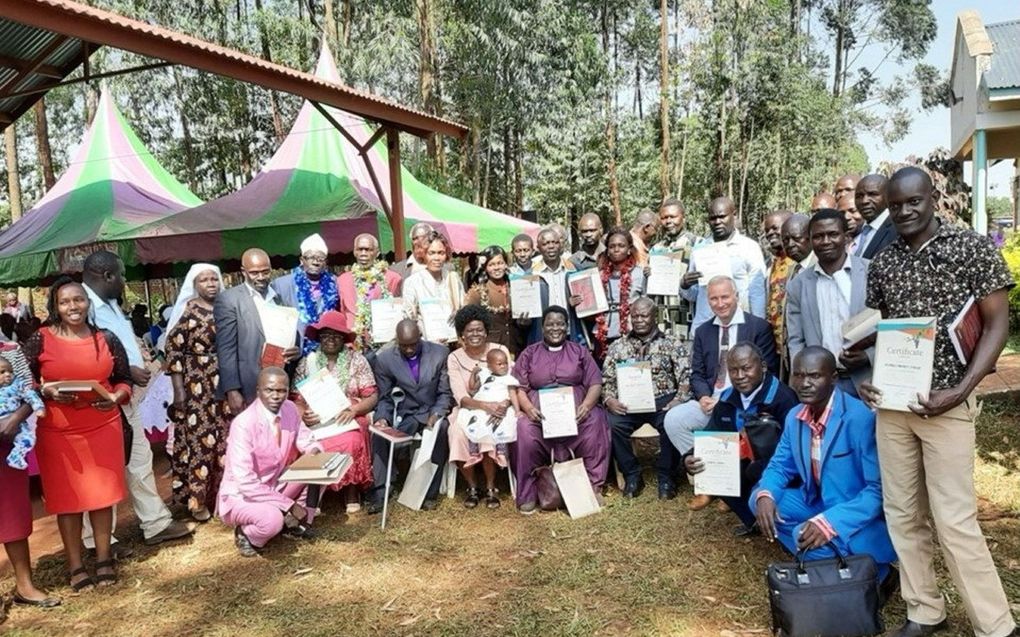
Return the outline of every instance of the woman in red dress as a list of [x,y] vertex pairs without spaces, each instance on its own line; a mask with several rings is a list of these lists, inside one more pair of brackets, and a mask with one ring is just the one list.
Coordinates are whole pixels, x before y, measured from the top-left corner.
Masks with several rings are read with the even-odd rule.
[[[91,393],[63,393],[44,385],[41,394],[46,406],[46,415],[38,421],[36,451],[47,512],[56,515],[70,573],[70,585],[76,592],[95,585],[106,586],[117,582],[110,548],[114,505],[126,497],[124,441],[119,405],[130,400],[130,369],[123,346],[112,333],[98,329],[89,322],[89,300],[82,286],[63,274],[51,287],[47,306],[50,319],[25,345],[25,353],[37,382],[72,381],[97,381],[110,395],[109,401]],[[96,575],[91,577],[82,562],[82,515],[89,513],[96,542]]]

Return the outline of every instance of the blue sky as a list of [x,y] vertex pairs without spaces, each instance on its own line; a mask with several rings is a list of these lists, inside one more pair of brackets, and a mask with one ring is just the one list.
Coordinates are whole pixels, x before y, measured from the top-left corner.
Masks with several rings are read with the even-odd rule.
[[[913,96],[906,105],[915,115],[907,137],[887,148],[878,136],[868,133],[860,133],[859,138],[865,149],[873,166],[883,159],[900,161],[912,154],[923,156],[938,146],[950,148],[950,112],[948,108],[942,108],[926,113],[921,110],[919,97]],[[936,0],[931,4],[938,23],[938,34],[924,61],[948,72],[952,59],[957,13],[967,9],[977,9],[985,25],[1020,18],[1020,3],[1002,0],[992,2],[975,0]],[[1012,161],[1003,161],[989,169],[989,196],[1010,196],[1009,179],[1013,172]],[[880,68],[878,75],[885,81],[898,74],[909,73],[915,63],[899,66],[888,62]],[[873,54],[876,61],[885,53],[881,48],[876,46],[869,54]],[[966,162],[964,170],[968,184],[971,179],[970,162]]]

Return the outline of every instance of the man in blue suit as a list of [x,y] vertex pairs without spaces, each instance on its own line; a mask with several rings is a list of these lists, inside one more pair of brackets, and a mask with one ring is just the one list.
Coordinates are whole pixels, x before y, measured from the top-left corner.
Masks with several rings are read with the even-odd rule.
[[777,539],[791,554],[803,550],[807,560],[833,557],[826,544],[831,542],[844,554],[869,554],[878,566],[880,580],[885,578],[896,558],[883,516],[881,484],[875,435],[875,415],[861,402],[836,387],[837,378],[835,358],[827,349],[817,346],[804,348],[794,359],[791,379],[803,406],[790,411],[778,446],[749,502],[762,532],[769,541]]
[[[706,288],[706,297],[715,319],[704,323],[694,332],[690,381],[691,399],[674,407],[665,415],[664,428],[672,443],[683,457],[693,448],[693,432],[705,428],[710,421],[713,409],[723,391],[731,386],[726,360],[728,350],[739,343],[748,342],[756,345],[769,372],[777,376],[779,364],[772,327],[764,319],[745,312],[741,309],[736,285],[732,278],[724,276],[712,277]],[[711,502],[711,496],[696,496],[688,506],[693,510],[700,510]]]

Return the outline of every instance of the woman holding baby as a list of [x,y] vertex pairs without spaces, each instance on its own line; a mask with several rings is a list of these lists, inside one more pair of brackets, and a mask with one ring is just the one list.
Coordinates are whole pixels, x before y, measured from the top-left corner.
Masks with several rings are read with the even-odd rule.
[[[451,388],[456,404],[449,418],[450,462],[456,463],[469,488],[463,505],[467,508],[476,508],[483,496],[479,484],[477,467],[481,466],[485,481],[484,499],[487,508],[494,509],[501,505],[495,483],[497,467],[507,467],[507,455],[503,446],[484,442],[471,442],[462,419],[457,419],[462,410],[478,410],[495,419],[502,419],[511,407],[509,399],[496,402],[476,399],[470,389],[472,376],[488,370],[490,361],[495,365],[503,365],[508,357],[507,349],[501,345],[488,342],[491,319],[489,312],[480,305],[466,305],[455,314],[454,325],[462,346],[448,356],[448,371]],[[502,352],[502,362],[498,354],[494,354],[491,360],[486,359],[492,351]]]

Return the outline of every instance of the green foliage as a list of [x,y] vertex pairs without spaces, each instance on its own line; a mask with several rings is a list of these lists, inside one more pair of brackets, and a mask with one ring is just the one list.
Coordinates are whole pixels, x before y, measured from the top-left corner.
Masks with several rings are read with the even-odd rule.
[[[1003,255],[1014,280],[1020,280],[1020,234],[1013,233],[1002,250]],[[1009,290],[1009,297],[1010,321],[1013,327],[1017,327],[1017,323],[1020,322],[1020,286],[1015,286]]]
[[1013,205],[1011,201],[1008,197],[1000,196],[992,196],[987,198],[986,205],[988,219],[1011,219],[1013,216]]

